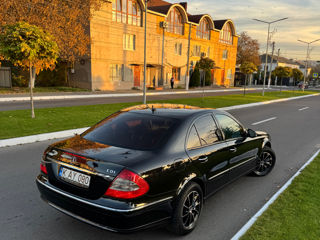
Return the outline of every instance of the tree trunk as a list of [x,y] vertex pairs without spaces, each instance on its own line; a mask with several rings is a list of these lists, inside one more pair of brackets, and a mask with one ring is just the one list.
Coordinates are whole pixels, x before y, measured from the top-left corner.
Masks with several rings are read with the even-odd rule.
[[246,85],[248,74],[245,75],[244,89],[244,97],[246,94]]
[[35,118],[34,108],[33,97],[33,86],[34,80],[33,67],[31,63],[29,65],[30,77],[29,82],[30,80],[30,94],[31,110],[31,117],[34,118]]
[[281,77],[280,82],[281,82],[280,85],[280,95],[282,92],[282,85],[283,77]]

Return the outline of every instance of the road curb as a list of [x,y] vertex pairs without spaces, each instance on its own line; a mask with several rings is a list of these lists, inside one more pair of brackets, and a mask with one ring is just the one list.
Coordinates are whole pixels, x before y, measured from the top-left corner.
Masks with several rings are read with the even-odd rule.
[[19,145],[23,144],[32,143],[40,141],[44,141],[59,138],[64,138],[72,136],[75,134],[79,134],[83,132],[89,128],[87,127],[88,128],[83,128],[68,130],[42,134],[27,136],[23,137],[13,138],[2,140],[0,140],[0,147],[5,147]]
[[[73,129],[64,131],[54,132],[41,134],[22,137],[12,138],[8,139],[0,140],[0,147],[6,147],[24,144],[31,143],[39,141],[52,140],[50,139],[64,138],[73,136],[75,134],[79,134],[83,132],[89,128],[87,127],[85,128]],[[219,110],[225,110],[223,111],[233,110],[252,107],[258,106],[275,103],[294,100],[320,95],[320,94],[309,94],[311,95],[307,95],[296,97],[281,99],[279,99],[263,102],[254,103],[238,105],[227,107],[217,109]]]
[[286,98],[273,100],[262,102],[252,103],[248,104],[238,105],[227,107],[219,108],[219,110],[225,110],[223,111],[234,110],[244,108],[253,107],[258,106],[265,105],[269,104],[282,102],[295,100],[304,98],[316,96],[320,95],[320,93],[316,94],[314,94],[299,96],[298,97]]
[[251,218],[249,220],[231,239],[232,240],[237,240],[241,238],[250,228],[257,220],[269,207],[272,203],[274,203],[277,198],[290,186],[292,182],[313,160],[317,157],[320,152],[320,149],[316,151],[316,152],[297,172],[278,190],[262,208]]
[[[118,93],[113,94],[103,94],[81,95],[72,95],[50,96],[34,96],[33,98],[35,101],[40,100],[54,100],[75,99],[80,99],[99,98],[103,98],[124,97],[134,97],[143,96],[143,93]],[[166,95],[179,95],[186,94],[209,93],[230,92],[238,92],[243,90],[241,89],[217,89],[215,90],[201,90],[187,91],[165,92],[149,92],[148,91],[147,96]],[[31,97],[0,97],[0,102],[4,102],[25,101],[29,101]],[[248,88],[250,89],[246,89],[249,91],[261,90],[261,88]]]

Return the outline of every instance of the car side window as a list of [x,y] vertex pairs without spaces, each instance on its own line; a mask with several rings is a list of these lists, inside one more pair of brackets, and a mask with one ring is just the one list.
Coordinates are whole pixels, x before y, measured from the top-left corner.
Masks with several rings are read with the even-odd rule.
[[229,139],[238,138],[242,137],[242,132],[243,130],[241,126],[233,119],[228,116],[221,114],[220,114],[215,115],[215,116],[220,125],[222,131],[223,131],[226,140]]
[[188,138],[187,145],[187,149],[190,149],[197,148],[201,146],[200,139],[194,125],[193,125],[190,131]]
[[195,125],[197,131],[199,135],[201,143],[202,146],[209,145],[219,141],[219,139],[216,133],[217,127],[211,115],[207,115],[196,120]]

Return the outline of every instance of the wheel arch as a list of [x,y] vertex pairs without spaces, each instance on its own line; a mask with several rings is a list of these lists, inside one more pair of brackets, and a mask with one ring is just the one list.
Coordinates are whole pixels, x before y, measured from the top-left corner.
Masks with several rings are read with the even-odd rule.
[[206,192],[205,182],[203,178],[199,177],[196,173],[192,173],[183,179],[183,180],[180,184],[176,192],[176,197],[179,196],[179,195],[184,188],[190,183],[192,182],[197,183],[200,187],[203,193],[203,196],[205,196]]

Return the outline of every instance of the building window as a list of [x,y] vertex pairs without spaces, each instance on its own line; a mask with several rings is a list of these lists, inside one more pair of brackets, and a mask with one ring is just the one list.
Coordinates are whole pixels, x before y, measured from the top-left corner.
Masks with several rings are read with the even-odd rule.
[[182,43],[176,43],[175,46],[175,53],[176,55],[180,55],[181,57],[182,53]]
[[207,52],[207,57],[210,58],[210,49],[211,51],[210,47],[208,47]]
[[222,55],[223,60],[227,60],[228,58],[228,50],[224,50],[223,53],[223,57]]
[[197,25],[197,32],[196,34],[197,38],[203,39],[210,40],[210,29],[208,20],[205,18],[203,19],[202,19],[199,25],[198,27]]
[[232,45],[233,43],[233,37],[230,23],[225,24],[224,26],[220,32],[220,42]]
[[113,0],[112,3],[112,20],[116,22],[121,22],[127,24],[138,26],[142,26],[141,21],[141,8],[137,1],[135,0]]
[[126,50],[131,50],[131,51],[135,50],[135,43],[136,43],[135,39],[135,35],[131,34],[124,34],[123,37],[123,49]]
[[183,20],[182,16],[180,12],[177,8],[173,8],[170,12],[166,20],[168,23],[167,32],[175,33],[176,34],[183,35],[184,33]]
[[200,57],[201,55],[201,46],[199,45],[194,45],[193,48],[193,56],[197,56]]
[[123,65],[119,64],[110,64],[110,68],[109,70],[110,72],[109,77],[110,75],[110,80],[113,82],[122,81],[123,77]]
[[172,70],[172,75],[175,81],[180,81],[181,69],[182,68],[173,67]]

